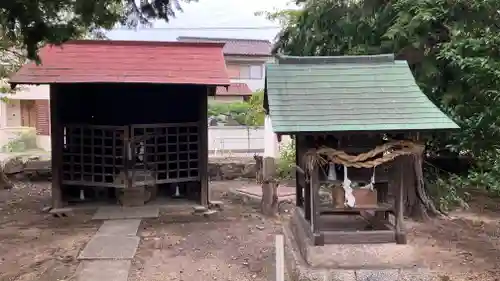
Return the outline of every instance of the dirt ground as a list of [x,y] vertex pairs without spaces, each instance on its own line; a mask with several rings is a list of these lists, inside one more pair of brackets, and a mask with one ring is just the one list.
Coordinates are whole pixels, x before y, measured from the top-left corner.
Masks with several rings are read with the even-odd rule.
[[91,214],[81,214],[77,216],[60,219],[55,218],[41,211],[43,207],[49,205],[50,189],[50,183],[24,184],[19,183],[15,189],[7,190],[0,190],[0,281],[42,281],[71,280],[78,263],[76,259],[78,254],[98,228],[101,223],[90,221]]
[[464,281],[469,280],[500,281],[500,198],[490,198],[481,193],[471,191],[472,197],[469,210],[452,212],[448,219],[436,219],[426,223],[406,222],[409,232],[409,243],[416,246],[417,251],[429,267],[440,273],[442,281]]
[[[192,217],[188,212],[174,216],[163,213],[159,219],[143,220],[139,234],[142,239],[130,272],[129,281],[183,280],[188,281],[225,280],[273,280],[273,248],[274,234],[280,232],[282,220],[272,220],[263,218],[251,207],[229,202],[225,196],[229,188],[237,188],[241,183],[233,181],[212,183],[213,197],[225,200],[225,210],[213,218]],[[41,281],[72,280],[77,264],[76,256],[101,224],[91,221],[91,214],[78,214],[65,219],[54,218],[40,210],[49,203],[49,183],[22,184],[14,190],[0,190],[0,281]],[[453,213],[451,217],[445,220],[437,219],[425,224],[409,222],[409,242],[416,247],[428,266],[440,273],[443,281],[479,280],[484,281],[499,281],[500,274],[500,200],[494,200],[475,193],[471,210]]]

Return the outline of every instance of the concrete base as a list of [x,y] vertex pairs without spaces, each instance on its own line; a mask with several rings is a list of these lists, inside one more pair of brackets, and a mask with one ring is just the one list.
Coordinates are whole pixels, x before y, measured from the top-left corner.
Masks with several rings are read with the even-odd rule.
[[[382,264],[373,257],[370,259],[363,257],[363,252],[368,248],[358,248],[353,250],[353,257],[349,256],[349,245],[343,245],[340,249],[339,245],[317,246],[309,246],[309,259],[314,265],[308,263],[301,254],[297,244],[289,226],[284,226],[283,231],[285,239],[285,259],[287,271],[292,281],[389,281],[431,281],[438,280],[433,274],[426,269],[417,267],[392,265],[384,263]],[[321,262],[321,254],[326,261]],[[332,246],[337,246],[337,248],[328,248]],[[360,261],[355,259],[360,257]]]
[[306,263],[314,267],[337,268],[341,269],[345,268],[349,269],[354,268],[375,268],[379,269],[384,268],[413,268],[419,266],[419,262],[415,253],[414,248],[410,245],[399,245],[394,243],[372,244],[326,244],[323,246],[314,246],[309,236],[305,232],[304,225],[297,219],[298,215],[296,212],[289,222],[289,227],[292,237],[296,242],[298,249]]

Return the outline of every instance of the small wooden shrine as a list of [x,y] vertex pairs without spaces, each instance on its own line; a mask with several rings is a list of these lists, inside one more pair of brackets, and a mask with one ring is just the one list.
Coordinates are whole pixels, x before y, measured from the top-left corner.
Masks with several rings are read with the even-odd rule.
[[336,244],[407,243],[403,222],[403,205],[406,188],[403,184],[404,170],[401,166],[405,157],[420,157],[425,147],[417,141],[420,134],[431,131],[459,128],[423,94],[417,85],[406,61],[398,61],[391,55],[373,56],[309,57],[278,57],[276,63],[267,65],[267,72],[264,107],[271,118],[274,132],[280,135],[289,135],[293,137],[296,147],[296,209],[291,222],[291,228],[296,240],[310,239],[314,245]]
[[41,65],[31,63],[23,66],[11,79],[11,84],[50,84],[50,109],[52,152],[52,187],[53,209],[88,202],[106,202],[131,206],[144,204],[154,199],[157,195],[167,199],[180,198],[208,206],[208,155],[207,96],[215,94],[216,87],[229,85],[222,49],[223,43],[203,43],[87,40],[67,42],[61,46],[46,46],[40,51]]

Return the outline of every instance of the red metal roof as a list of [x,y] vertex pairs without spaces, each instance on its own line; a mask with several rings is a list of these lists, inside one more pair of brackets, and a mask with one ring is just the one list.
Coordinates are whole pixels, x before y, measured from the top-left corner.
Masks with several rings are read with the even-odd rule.
[[247,39],[225,38],[196,37],[181,36],[177,38],[180,42],[214,42],[225,43],[223,51],[225,55],[255,56],[271,56],[272,45],[269,40]]
[[46,46],[39,51],[42,64],[38,66],[34,63],[26,64],[15,74],[10,78],[10,83],[19,84],[85,83],[141,83],[176,84],[230,85],[222,51],[223,43],[168,42],[127,41],[83,40],[81,41],[71,41],[59,46]]
[[217,87],[216,92],[216,96],[248,96],[252,95],[252,91],[246,83],[231,83],[227,89],[225,88],[227,87],[221,86]]

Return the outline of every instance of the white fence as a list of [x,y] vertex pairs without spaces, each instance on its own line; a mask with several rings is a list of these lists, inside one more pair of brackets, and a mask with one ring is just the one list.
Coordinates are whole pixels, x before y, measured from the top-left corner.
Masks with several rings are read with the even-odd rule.
[[263,128],[252,128],[241,126],[229,126],[225,127],[219,126],[213,126],[208,128],[209,150],[212,154],[239,153],[259,153],[263,152],[264,144],[264,132]]
[[[242,126],[211,126],[208,131],[209,139],[209,152],[214,155],[241,154],[263,154],[264,150],[264,128],[262,127],[253,128]],[[282,146],[290,141],[290,137],[284,137],[279,145]]]

